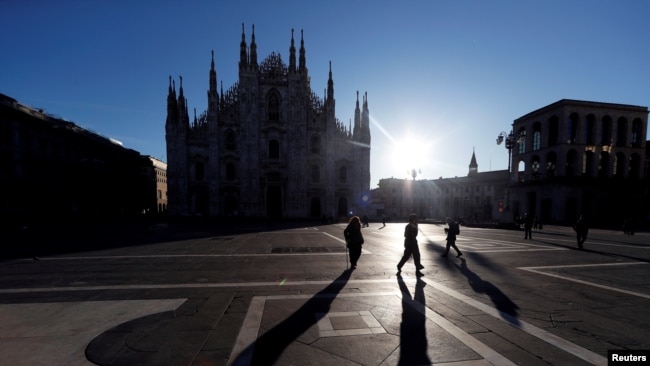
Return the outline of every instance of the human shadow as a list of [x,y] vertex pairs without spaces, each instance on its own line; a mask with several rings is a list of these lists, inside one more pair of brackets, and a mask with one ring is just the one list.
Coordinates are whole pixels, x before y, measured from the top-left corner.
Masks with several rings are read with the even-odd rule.
[[417,279],[414,296],[412,297],[408,289],[401,276],[397,276],[398,285],[402,294],[402,321],[400,327],[400,356],[398,365],[427,365],[432,364],[427,353],[428,344],[426,334],[425,300],[424,291],[425,283],[419,276]]
[[519,326],[520,322],[518,319],[518,305],[514,302],[497,287],[490,282],[484,280],[477,274],[470,270],[465,259],[461,258],[460,261],[461,261],[460,265],[453,263],[467,279],[473,290],[478,293],[483,293],[489,296],[491,300],[499,312],[502,319],[514,325]]
[[275,364],[287,347],[328,313],[332,303],[336,296],[346,285],[353,270],[346,270],[325,288],[312,297],[303,305],[287,318],[265,333],[254,342],[241,352],[231,364],[236,365],[270,365]]

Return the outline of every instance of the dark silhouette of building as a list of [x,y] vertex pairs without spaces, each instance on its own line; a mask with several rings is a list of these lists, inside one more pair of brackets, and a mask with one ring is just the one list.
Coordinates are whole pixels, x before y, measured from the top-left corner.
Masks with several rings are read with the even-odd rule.
[[20,227],[44,225],[53,226],[103,222],[136,218],[157,208],[155,181],[150,181],[154,163],[146,157],[133,150],[125,148],[118,141],[98,135],[73,123],[24,105],[5,95],[0,94],[0,184],[3,188],[3,193],[0,197],[0,219],[2,227],[7,230],[16,230]]
[[644,178],[648,108],[639,106],[563,99],[527,114],[515,120],[513,124],[515,143],[512,153],[512,165],[510,189],[512,206],[514,215],[528,213],[541,218],[546,223],[573,223],[581,213],[587,216],[592,226],[620,226],[626,216],[632,216],[641,222],[648,213],[642,202],[647,199],[648,180]]
[[292,30],[289,51],[289,65],[285,64],[279,53],[272,53],[259,63],[254,28],[249,45],[243,28],[241,37],[239,67],[239,81],[226,90],[217,91],[217,75],[213,54],[209,74],[207,110],[190,120],[181,77],[178,91],[170,76],[167,102],[166,139],[168,166],[169,214],[173,216],[221,216],[313,218],[346,216],[370,204],[370,134],[368,100],[365,93],[360,104],[358,91],[353,125],[347,127],[335,117],[334,85],[331,64],[324,98],[319,97],[311,88],[311,78],[307,69],[305,48],[301,33],[300,48],[296,49]]

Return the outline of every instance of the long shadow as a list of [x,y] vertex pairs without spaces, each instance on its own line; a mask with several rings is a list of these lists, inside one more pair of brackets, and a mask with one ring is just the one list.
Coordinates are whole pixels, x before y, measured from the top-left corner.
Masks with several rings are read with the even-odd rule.
[[287,347],[329,312],[332,303],[338,293],[344,288],[348,281],[352,272],[351,270],[346,270],[330,284],[324,289],[316,294],[296,311],[286,319],[265,333],[240,353],[232,364],[235,365],[248,365],[247,361],[252,353],[252,359],[250,365],[274,365]]
[[465,259],[461,259],[461,264],[453,263],[467,279],[469,284],[475,292],[488,295],[503,319],[512,324],[517,326],[521,325],[518,319],[518,311],[519,307],[506,295],[497,287],[490,282],[484,280],[478,275],[470,270]]
[[121,248],[177,241],[271,231],[293,229],[326,225],[319,221],[307,220],[256,220],[252,219],[226,220],[187,220],[183,221],[127,220],[104,222],[91,221],[87,222],[61,223],[54,219],[50,221],[41,221],[8,225],[0,224],[0,235],[4,243],[0,247],[0,261],[28,256],[48,256],[107,249]]
[[400,356],[398,365],[427,365],[432,364],[427,353],[428,344],[426,334],[425,300],[424,291],[425,282],[418,276],[413,299],[408,289],[401,276],[397,276],[397,280],[402,294],[402,321],[400,327]]
[[[650,263],[650,258],[644,258],[629,256],[627,255],[590,249],[588,247],[580,248],[573,246],[564,245],[548,241],[538,240],[538,242],[550,245],[552,246],[564,248],[580,252],[583,252],[597,254],[609,257],[622,258],[643,262]],[[586,246],[590,243],[586,242],[585,245]]]

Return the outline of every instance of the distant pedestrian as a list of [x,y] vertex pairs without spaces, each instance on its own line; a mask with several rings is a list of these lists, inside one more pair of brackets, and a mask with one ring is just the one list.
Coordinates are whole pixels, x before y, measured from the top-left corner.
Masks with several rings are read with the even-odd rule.
[[363,227],[369,227],[369,219],[367,215],[364,215],[362,218]]
[[457,237],[460,233],[459,224],[451,219],[451,218],[447,216],[446,221],[449,227],[444,229],[447,236],[446,240],[447,240],[446,248],[444,253],[443,253],[442,257],[447,257],[449,251],[452,246],[457,253],[457,257],[461,257],[462,255],[461,251],[458,248],[455,243]]
[[349,221],[348,225],[344,230],[344,236],[346,241],[346,245],[349,250],[350,255],[350,259],[351,269],[356,269],[357,263],[360,257],[364,240],[363,236],[361,232],[361,225],[360,220],[358,216],[353,216]]
[[534,218],[533,216],[526,213],[523,220],[524,222],[524,227],[525,235],[524,239],[532,239],[532,230]]
[[384,215],[382,215],[382,223],[385,228],[386,225],[386,216]]
[[416,214],[410,214],[409,217],[409,223],[406,225],[404,235],[405,238],[404,243],[404,252],[402,257],[398,264],[397,263],[398,275],[401,271],[401,269],[408,259],[412,256],[415,264],[417,273],[420,274],[420,270],[424,268],[421,264],[420,259],[420,254],[417,240],[418,230],[418,218]]
[[578,248],[582,249],[588,233],[588,225],[586,221],[583,216],[584,215],[580,215],[578,219],[573,226],[574,231],[576,232]]

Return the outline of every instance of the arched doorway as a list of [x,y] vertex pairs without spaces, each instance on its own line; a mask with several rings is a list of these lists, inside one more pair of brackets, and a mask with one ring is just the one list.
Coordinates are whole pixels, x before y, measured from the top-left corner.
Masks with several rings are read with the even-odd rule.
[[346,198],[342,197],[340,197],[338,201],[338,208],[337,212],[339,217],[347,217],[348,215],[348,203]]
[[280,186],[269,186],[267,189],[266,205],[267,209],[267,217],[281,217],[282,213],[282,194]]
[[312,218],[316,218],[320,217],[322,212],[321,207],[321,202],[320,198],[316,197],[311,198],[310,209],[310,215]]

